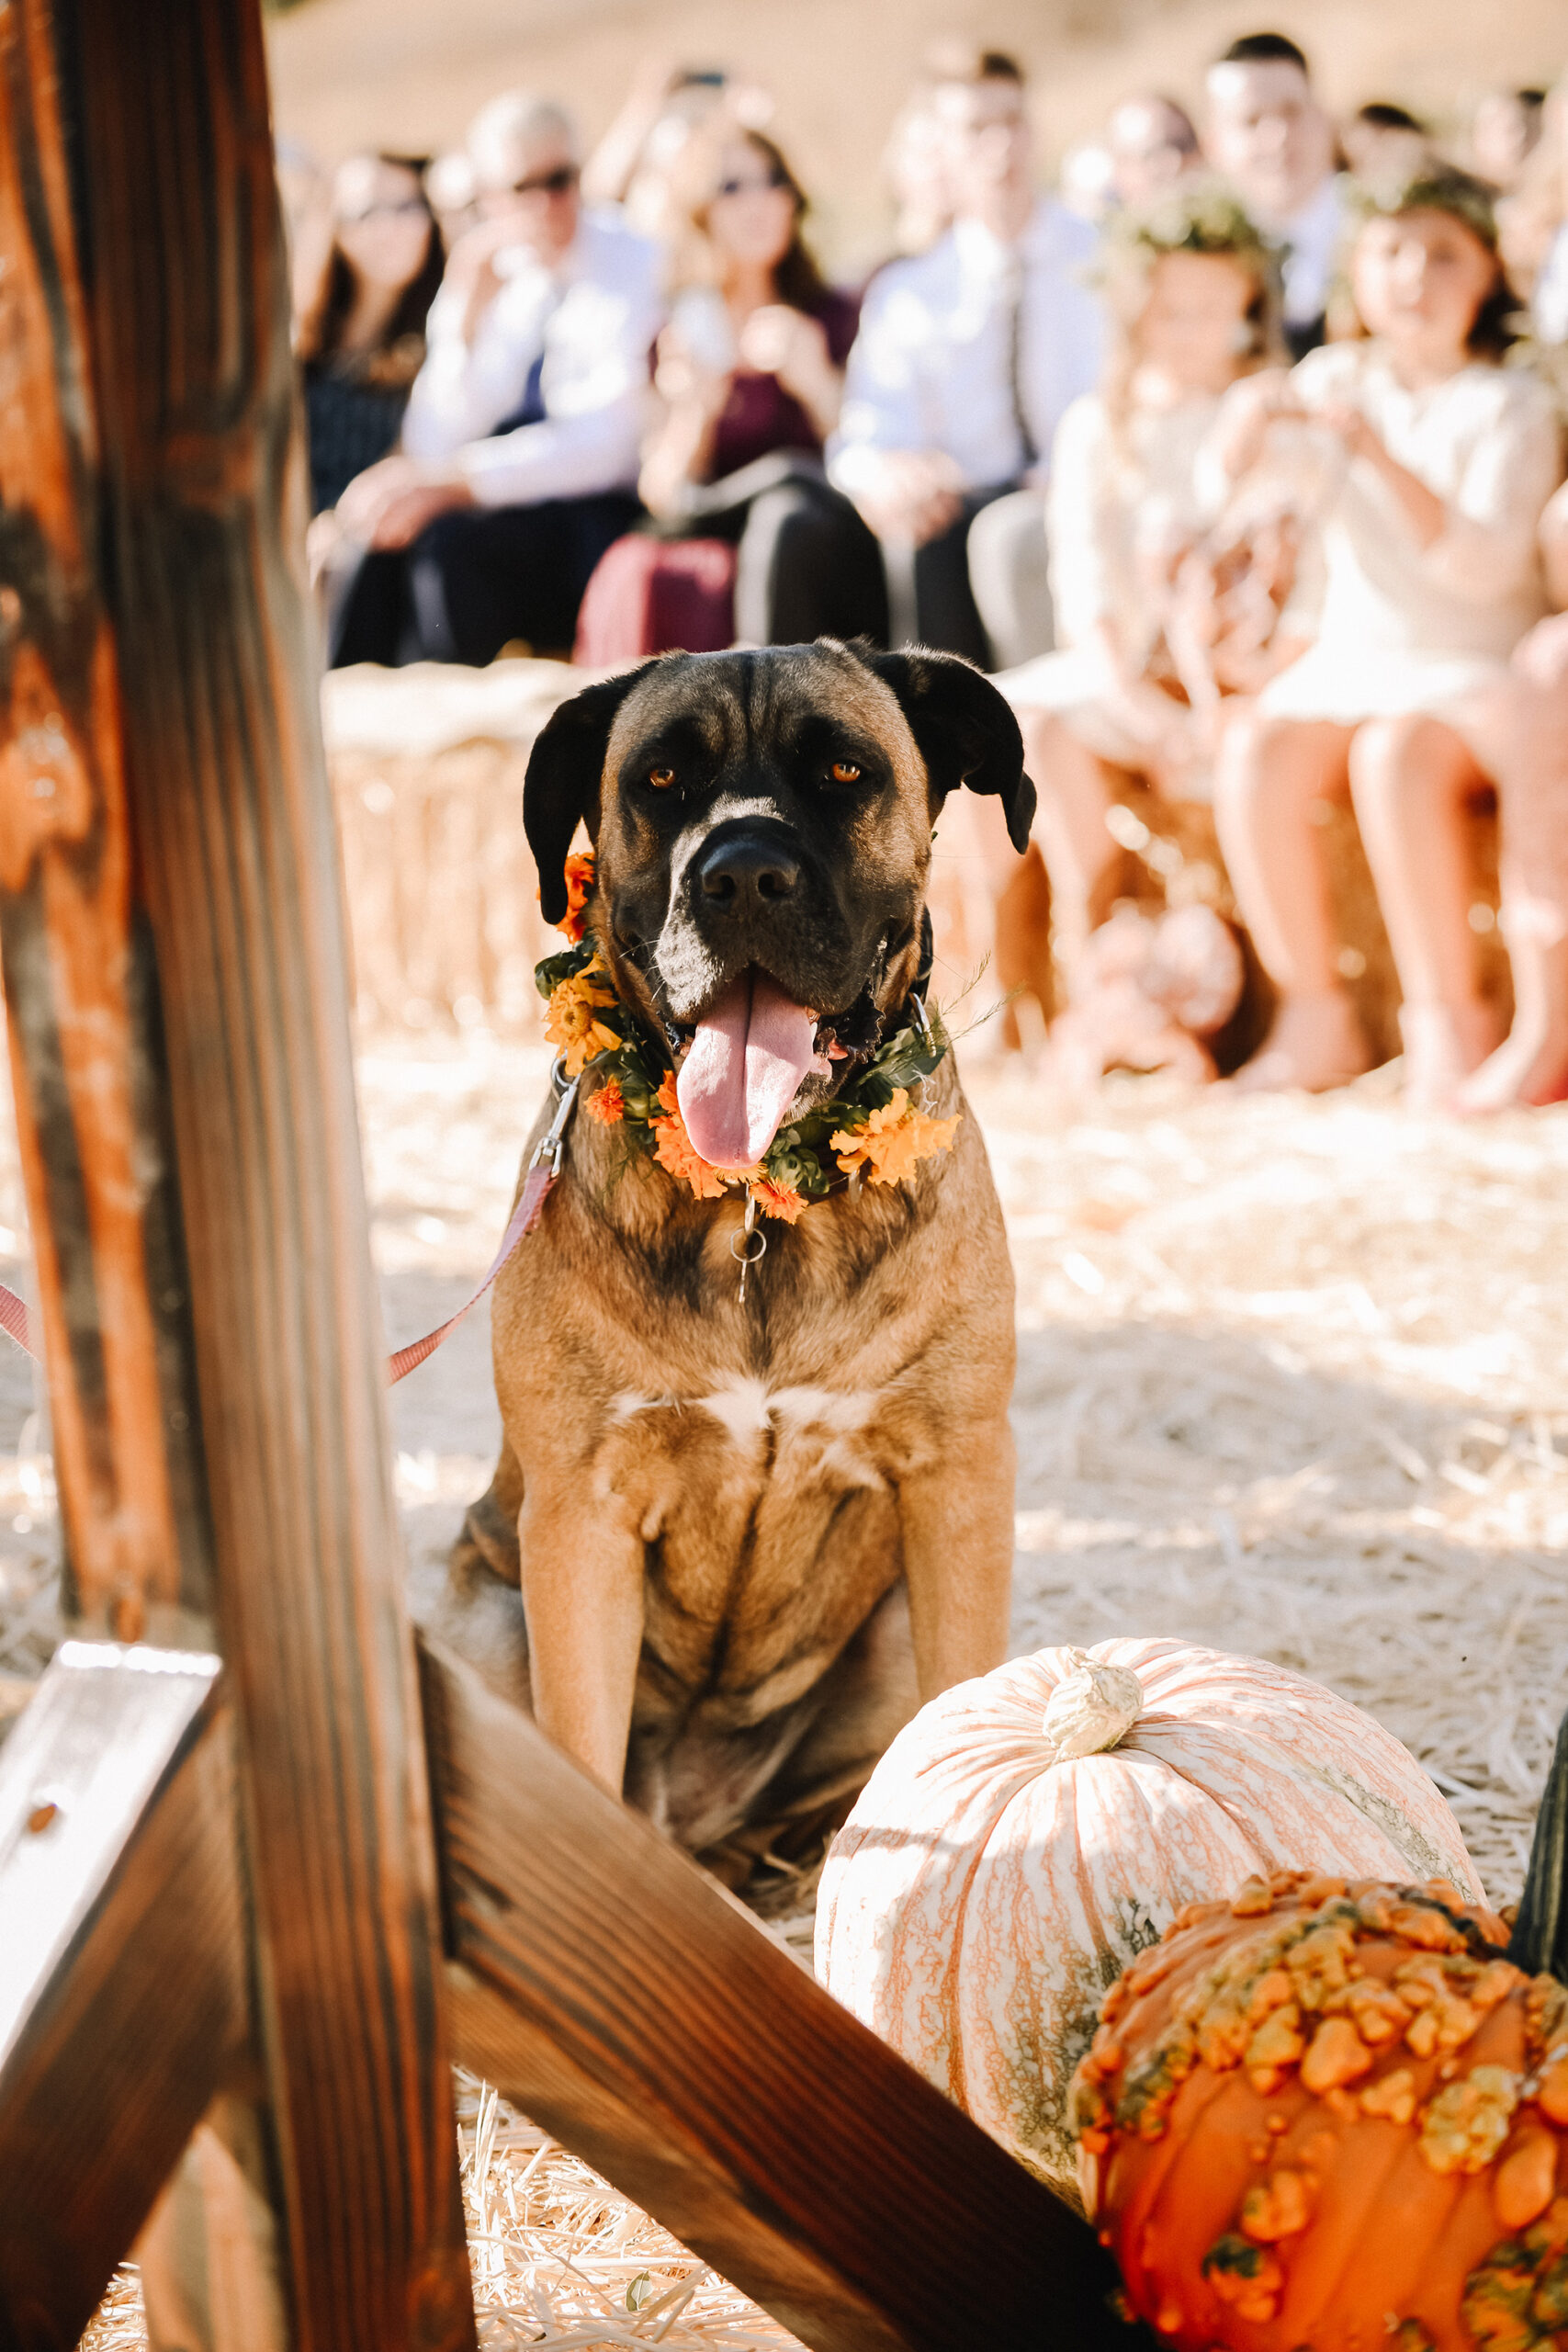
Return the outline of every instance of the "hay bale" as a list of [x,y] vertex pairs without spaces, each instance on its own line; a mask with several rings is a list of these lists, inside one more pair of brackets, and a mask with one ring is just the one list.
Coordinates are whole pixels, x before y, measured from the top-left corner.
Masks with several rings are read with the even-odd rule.
[[533,966],[560,943],[539,913],[536,874],[522,829],[522,784],[534,740],[553,710],[593,676],[558,662],[505,660],[481,671],[430,663],[389,672],[367,665],[329,674],[322,686],[323,728],[343,845],[356,1013],[367,1029],[490,1028],[502,1035],[532,1038],[540,1035],[541,1006],[533,984]]
[[[1203,902],[1240,927],[1235,900],[1221,854],[1212,808],[1200,803],[1168,801],[1130,776],[1119,798],[1123,819],[1115,828],[1126,845],[1126,896],[1145,909]],[[1354,814],[1348,807],[1325,801],[1318,804],[1330,883],[1337,920],[1340,967],[1378,1059],[1390,1060],[1403,1050],[1397,1020],[1401,996],[1389,944]],[[1468,820],[1474,888],[1472,919],[1477,934],[1482,990],[1497,1005],[1505,1024],[1513,1015],[1511,975],[1497,924],[1497,820],[1495,807],[1474,808]],[[1255,956],[1248,952],[1247,990],[1237,1015],[1218,1044],[1221,1070],[1232,1069],[1261,1042],[1272,1011],[1273,991]]]
[[369,1028],[489,1027],[500,1034],[530,1036],[539,1034],[541,1005],[533,983],[533,965],[560,944],[539,912],[536,873],[523,833],[520,802],[527,751],[497,741],[469,741],[421,757],[344,748],[330,754],[330,772],[340,825],[350,922],[355,1011]]

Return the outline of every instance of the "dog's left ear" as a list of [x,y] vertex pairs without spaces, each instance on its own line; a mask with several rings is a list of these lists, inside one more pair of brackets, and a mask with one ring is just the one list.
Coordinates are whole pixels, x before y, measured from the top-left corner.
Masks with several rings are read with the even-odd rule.
[[933,822],[947,794],[960,786],[1001,798],[1010,838],[1020,854],[1027,849],[1036,804],[1035,787],[1023,771],[1023,745],[1013,709],[982,673],[961,657],[919,649],[892,653],[861,652],[860,658],[896,695],[926,764],[931,792]]
[[535,741],[526,770],[524,789],[524,822],[526,838],[538,872],[540,906],[547,922],[555,924],[565,915],[569,902],[564,866],[579,821],[585,823],[591,841],[596,841],[600,824],[602,775],[611,729],[626,695],[655,665],[650,661],[631,671],[585,688],[557,709]]

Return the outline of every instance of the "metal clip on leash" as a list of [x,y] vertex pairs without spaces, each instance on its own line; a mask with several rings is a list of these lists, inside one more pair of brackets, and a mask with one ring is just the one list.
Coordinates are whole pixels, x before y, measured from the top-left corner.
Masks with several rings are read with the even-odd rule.
[[559,1176],[565,1148],[565,1132],[576,1104],[581,1080],[577,1077],[568,1082],[565,1078],[564,1057],[558,1057],[552,1068],[551,1083],[558,1097],[558,1107],[550,1126],[536,1148],[529,1164],[531,1171],[548,1159],[552,1182]]
[[742,1231],[730,1238],[731,1255],[739,1261],[740,1270],[738,1297],[740,1304],[745,1303],[749,1271],[765,1253],[768,1246],[767,1234],[757,1227],[758,1205],[755,1195],[749,1195]]

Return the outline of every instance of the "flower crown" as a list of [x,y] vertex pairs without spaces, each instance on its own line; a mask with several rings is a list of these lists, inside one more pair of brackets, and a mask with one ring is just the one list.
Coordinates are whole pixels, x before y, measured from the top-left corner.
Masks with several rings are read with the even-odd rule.
[[594,887],[594,859],[591,851],[566,859],[567,910],[558,926],[571,944],[536,967],[536,984],[547,1001],[546,1035],[558,1049],[566,1077],[576,1080],[591,1069],[598,1082],[581,1102],[586,1115],[615,1128],[705,1201],[740,1186],[762,1215],[794,1225],[806,1208],[858,1175],[874,1183],[894,1184],[907,1178],[921,1159],[950,1148],[962,1115],[931,1118],[919,1103],[923,1084],[950,1049],[940,1012],[908,1023],[883,1046],[841,1093],[787,1120],[760,1160],[750,1168],[718,1168],[702,1159],[692,1143],[677,1102],[675,1072],[651,1069],[633,1024],[610,985],[607,968],[587,933],[588,904]]

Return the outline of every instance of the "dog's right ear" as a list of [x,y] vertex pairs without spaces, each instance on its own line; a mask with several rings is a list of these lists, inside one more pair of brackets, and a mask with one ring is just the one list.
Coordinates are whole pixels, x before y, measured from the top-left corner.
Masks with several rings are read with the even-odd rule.
[[564,866],[579,821],[584,822],[592,842],[597,839],[601,812],[601,782],[609,737],[619,709],[630,692],[656,664],[650,660],[636,669],[588,686],[557,709],[536,739],[526,769],[524,790],[524,825],[538,874],[540,906],[547,922],[557,924],[567,912],[568,898]]

